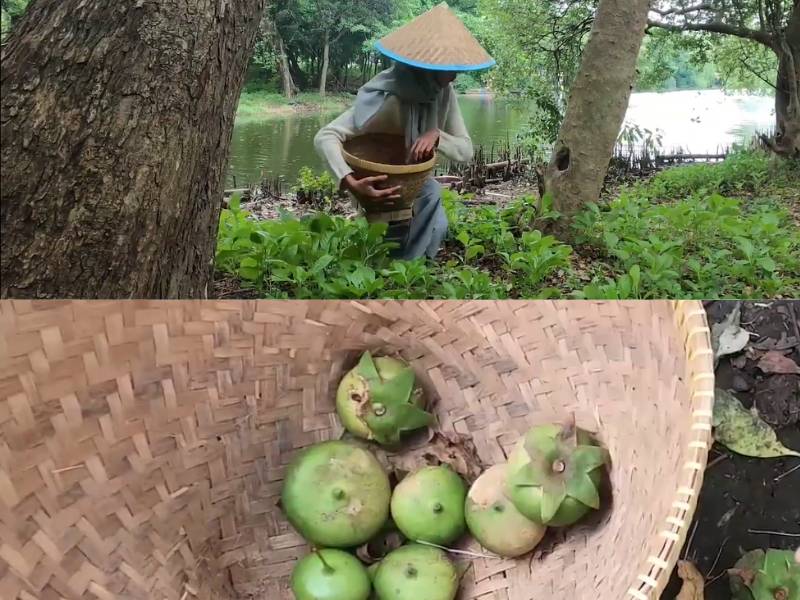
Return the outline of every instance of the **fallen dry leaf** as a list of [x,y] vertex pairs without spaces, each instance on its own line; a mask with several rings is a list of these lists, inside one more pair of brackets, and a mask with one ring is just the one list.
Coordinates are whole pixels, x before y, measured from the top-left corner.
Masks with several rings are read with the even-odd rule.
[[731,359],[730,362],[732,366],[738,369],[743,369],[746,365],[748,357],[746,354],[741,354]]
[[384,531],[368,542],[359,547],[356,552],[358,558],[367,564],[372,564],[380,561],[392,551],[402,546],[406,541],[403,535],[398,531],[393,528],[387,527]]
[[744,408],[740,401],[728,391],[717,389],[715,393],[715,400],[713,422],[715,440],[729,449],[744,456],[767,458],[787,456],[796,456],[800,457],[800,453],[787,448],[780,443],[774,430],[755,413]]
[[715,367],[721,357],[728,355],[735,354],[745,349],[750,340],[750,333],[740,327],[741,308],[741,304],[737,303],[735,307],[725,320],[712,326],[712,346],[714,351]]
[[406,474],[428,466],[448,465],[460,475],[471,485],[482,473],[484,466],[478,456],[475,446],[468,436],[452,433],[434,432],[428,444],[422,447],[404,452],[401,454],[387,455],[386,459],[400,480]]
[[758,362],[758,368],[765,373],[772,374],[800,374],[800,366],[793,360],[779,351],[773,350],[765,353]]
[[704,589],[705,583],[703,577],[692,563],[687,561],[678,561],[678,574],[683,582],[681,590],[675,600],[704,600]]

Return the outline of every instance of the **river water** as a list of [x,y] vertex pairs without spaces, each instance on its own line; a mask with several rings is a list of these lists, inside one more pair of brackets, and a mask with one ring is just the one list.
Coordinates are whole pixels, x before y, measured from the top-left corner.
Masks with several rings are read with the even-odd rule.
[[[717,90],[702,91],[681,91],[662,93],[636,93],[632,97],[625,122],[661,133],[664,151],[679,149],[694,153],[713,153],[720,149],[748,139],[757,131],[766,131],[774,125],[774,102],[770,97],[743,95],[729,95]],[[263,177],[282,177],[289,183],[294,182],[301,167],[308,166],[320,170],[325,167],[312,146],[316,131],[338,115],[329,114],[294,115],[256,120],[237,121],[234,130],[226,187],[241,186],[259,181]],[[495,98],[488,95],[461,96],[459,102],[474,143],[489,148],[492,144],[503,145],[508,141],[514,142],[516,137],[528,124],[528,106],[521,102]]]

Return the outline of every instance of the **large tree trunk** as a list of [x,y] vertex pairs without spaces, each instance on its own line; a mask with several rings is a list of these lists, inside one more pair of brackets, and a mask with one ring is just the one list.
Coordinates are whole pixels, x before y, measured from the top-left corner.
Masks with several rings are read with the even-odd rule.
[[580,70],[572,87],[565,117],[545,177],[545,188],[552,196],[555,208],[565,216],[560,225],[564,233],[571,217],[587,203],[598,199],[618,135],[626,113],[636,75],[636,65],[647,22],[649,0],[600,0],[591,34],[583,53]]
[[785,156],[800,156],[800,7],[795,6],[784,35],[777,42],[779,65],[776,88],[776,126],[775,151]]
[[330,34],[326,31],[324,35],[323,44],[323,52],[322,63],[319,82],[319,92],[321,96],[326,96],[327,80],[327,75],[329,66],[330,46]]
[[264,7],[264,0],[37,0],[8,40],[2,55],[2,189],[0,193],[2,297],[150,297],[204,297],[212,275],[215,240],[222,200],[222,183],[238,99]]

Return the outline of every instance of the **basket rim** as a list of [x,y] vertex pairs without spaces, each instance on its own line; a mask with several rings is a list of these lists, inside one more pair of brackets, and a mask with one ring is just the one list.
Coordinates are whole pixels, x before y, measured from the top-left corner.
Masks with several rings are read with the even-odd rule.
[[[438,151],[434,151],[433,157],[424,163],[419,163],[411,165],[395,165],[379,163],[360,158],[348,152],[343,143],[342,148],[342,153],[345,160],[352,168],[390,175],[407,175],[423,173],[433,170],[436,164],[438,157]],[[368,134],[361,136],[357,136],[350,139],[356,139],[359,137],[372,137]]]
[[[658,600],[668,584],[687,538],[696,510],[708,460],[708,455],[712,442],[712,427],[715,381],[711,335],[706,312],[701,301],[687,300],[673,300],[672,304],[676,327],[685,339],[685,363],[690,376],[688,391],[691,397],[691,439],[688,445],[688,458],[682,467],[685,474],[673,497],[670,513],[657,537],[664,540],[658,555],[647,556],[638,569],[639,573],[627,591],[626,600]],[[700,367],[693,366],[696,360],[702,362]]]

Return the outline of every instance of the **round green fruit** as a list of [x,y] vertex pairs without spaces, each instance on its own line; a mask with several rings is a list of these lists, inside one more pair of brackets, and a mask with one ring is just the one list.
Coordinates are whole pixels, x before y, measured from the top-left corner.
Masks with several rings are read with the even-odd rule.
[[442,545],[448,544],[459,538],[465,531],[464,505],[467,491],[464,481],[448,466],[425,467],[405,478],[396,487],[391,499],[391,515],[398,529],[411,541],[421,541]]
[[506,465],[495,465],[483,473],[472,486],[467,497],[465,509],[466,523],[471,533],[483,547],[505,558],[515,558],[526,554],[534,549],[545,535],[546,527],[529,520],[519,512],[511,501],[505,496],[506,472]]
[[606,451],[594,443],[588,433],[573,426],[546,425],[532,428],[520,442],[509,458],[507,469],[506,494],[520,512],[530,520],[551,527],[564,527],[576,523],[592,511],[600,508],[599,488],[602,480],[603,470],[608,461]]
[[389,554],[381,563],[374,580],[374,588],[378,600],[454,600],[458,590],[458,572],[443,550],[414,543],[402,547]]
[[296,600],[368,600],[371,592],[371,584],[366,570],[358,559],[344,551],[332,549],[325,549],[313,553],[300,560],[294,568],[291,579],[291,587]]
[[388,477],[374,455],[362,447],[342,441],[331,441],[314,445],[300,454],[288,467],[282,491],[282,507],[289,521],[304,538],[317,546],[340,548],[352,547],[365,543],[381,530],[388,518],[391,490]]
[[398,443],[403,433],[428,426],[432,423],[433,417],[423,409],[424,400],[422,390],[416,383],[415,372],[405,362],[391,357],[373,357],[368,351],[361,358],[357,366],[346,374],[338,387],[336,400],[337,412],[344,427],[353,435],[363,439],[372,440],[384,445],[394,445]]

